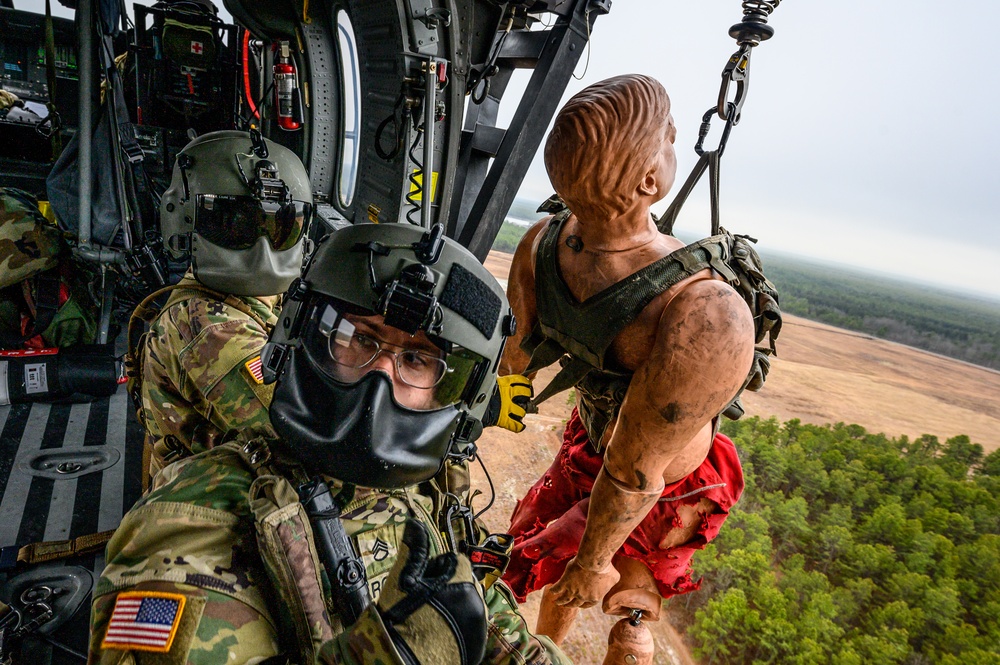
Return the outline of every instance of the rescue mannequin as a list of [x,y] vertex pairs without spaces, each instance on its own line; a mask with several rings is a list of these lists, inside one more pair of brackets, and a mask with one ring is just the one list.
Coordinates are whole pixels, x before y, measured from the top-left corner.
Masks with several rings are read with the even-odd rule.
[[577,409],[567,425],[558,459],[515,508],[510,531],[515,537],[514,557],[505,577],[519,598],[545,587],[536,631],[562,643],[580,609],[602,603],[605,613],[627,617],[613,629],[606,663],[652,663],[651,639],[641,620],[658,620],[662,598],[697,589],[687,570],[692,554],[714,536],[743,489],[742,471],[732,442],[716,432],[718,416],[740,392],[754,358],[754,321],[741,296],[713,268],[700,269],[673,284],[662,278],[663,269],[684,243],[659,231],[649,207],[666,196],[675,179],[674,129],[668,96],[660,83],[643,75],[625,75],[599,82],[578,93],[560,111],[545,145],[545,163],[551,182],[569,211],[541,220],[522,238],[513,258],[507,294],[519,323],[516,337],[506,346],[500,373],[534,375],[538,368],[560,359],[576,368]]

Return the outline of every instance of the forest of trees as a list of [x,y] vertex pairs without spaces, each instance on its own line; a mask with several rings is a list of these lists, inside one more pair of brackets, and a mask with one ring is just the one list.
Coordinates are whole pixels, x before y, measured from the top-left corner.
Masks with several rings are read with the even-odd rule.
[[890,664],[911,665],[995,665],[1000,663],[1000,451],[984,456],[983,448],[962,435],[942,443],[932,436],[892,439],[855,425],[812,426],[793,420],[781,425],[774,419],[750,418],[723,426],[738,446],[746,475],[746,490],[716,540],[695,556],[695,577],[704,576],[701,590],[669,601],[667,607],[675,624],[685,629],[695,656],[707,665],[753,664],[842,665]]
[[993,369],[1000,369],[1000,304],[918,285],[766,255],[764,262],[765,272],[779,290],[781,308],[785,312],[911,346]]

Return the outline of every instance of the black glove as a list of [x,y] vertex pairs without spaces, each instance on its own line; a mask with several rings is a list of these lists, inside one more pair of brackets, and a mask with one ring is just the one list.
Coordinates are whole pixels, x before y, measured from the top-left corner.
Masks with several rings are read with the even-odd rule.
[[468,560],[465,556],[449,552],[429,560],[428,532],[423,525],[410,519],[406,524],[397,560],[389,574],[378,601],[378,609],[388,633],[403,659],[421,665],[451,664],[462,665],[478,665],[484,657],[487,635],[487,610]]

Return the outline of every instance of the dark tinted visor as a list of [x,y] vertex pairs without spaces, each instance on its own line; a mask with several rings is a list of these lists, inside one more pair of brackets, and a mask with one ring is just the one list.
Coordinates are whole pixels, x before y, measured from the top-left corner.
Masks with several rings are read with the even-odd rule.
[[301,238],[312,214],[312,204],[300,201],[289,201],[285,203],[258,200],[250,196],[234,196],[203,194],[196,197],[194,231],[208,241],[226,249],[237,250],[249,249],[262,237],[267,238],[272,248],[277,251],[285,250],[295,246]]

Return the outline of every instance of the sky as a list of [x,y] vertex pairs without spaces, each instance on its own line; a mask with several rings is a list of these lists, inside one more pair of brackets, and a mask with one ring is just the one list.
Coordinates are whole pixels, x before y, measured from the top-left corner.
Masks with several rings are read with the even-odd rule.
[[[923,0],[839,0],[835,3],[812,0],[783,0],[769,20],[776,35],[753,50],[749,89],[740,124],[734,128],[722,160],[721,193],[723,227],[759,238],[759,249],[868,270],[1000,300],[1000,189],[994,155],[1000,154],[1000,129],[990,121],[1000,105],[1000,90],[995,83],[995,26],[1000,24],[1000,1],[962,0],[946,3]],[[671,96],[677,135],[678,173],[675,191],[698,159],[693,149],[702,114],[717,102],[723,65],[737,48],[727,29],[743,17],[739,0],[614,0],[610,14],[597,18],[588,52],[582,59],[563,99],[598,80],[625,73],[644,73],[661,81]],[[686,204],[676,229],[683,235],[709,233],[707,177]],[[540,201],[552,193],[539,151],[518,196]],[[530,72],[519,73],[501,105],[501,127],[513,116],[519,85],[526,85]],[[43,0],[20,0],[16,7],[43,12]],[[715,146],[722,123],[717,117],[706,145]],[[68,15],[70,11],[52,2],[56,14]],[[654,209],[665,209],[669,197]]]
[[[990,297],[1000,303],[1000,188],[995,160],[1000,151],[1000,129],[992,122],[993,110],[1000,107],[1000,94],[995,83],[995,26],[1000,24],[1000,4],[994,0],[966,0],[944,3],[921,0],[839,0],[835,2],[783,0],[768,20],[776,35],[753,50],[749,88],[740,124],[733,129],[721,165],[721,210],[723,227],[759,238],[758,248],[859,268]],[[623,73],[646,73],[663,83],[672,99],[672,113],[677,126],[678,188],[698,159],[693,149],[702,115],[718,98],[722,69],[737,46],[727,30],[743,16],[737,0],[615,0],[610,13],[597,19],[591,39],[589,65],[583,56],[565,98],[591,83]],[[677,226],[679,233],[709,233],[707,176],[686,204]],[[521,194],[543,199],[552,192],[539,153],[522,187]],[[716,145],[722,123],[716,116],[707,146]]]

